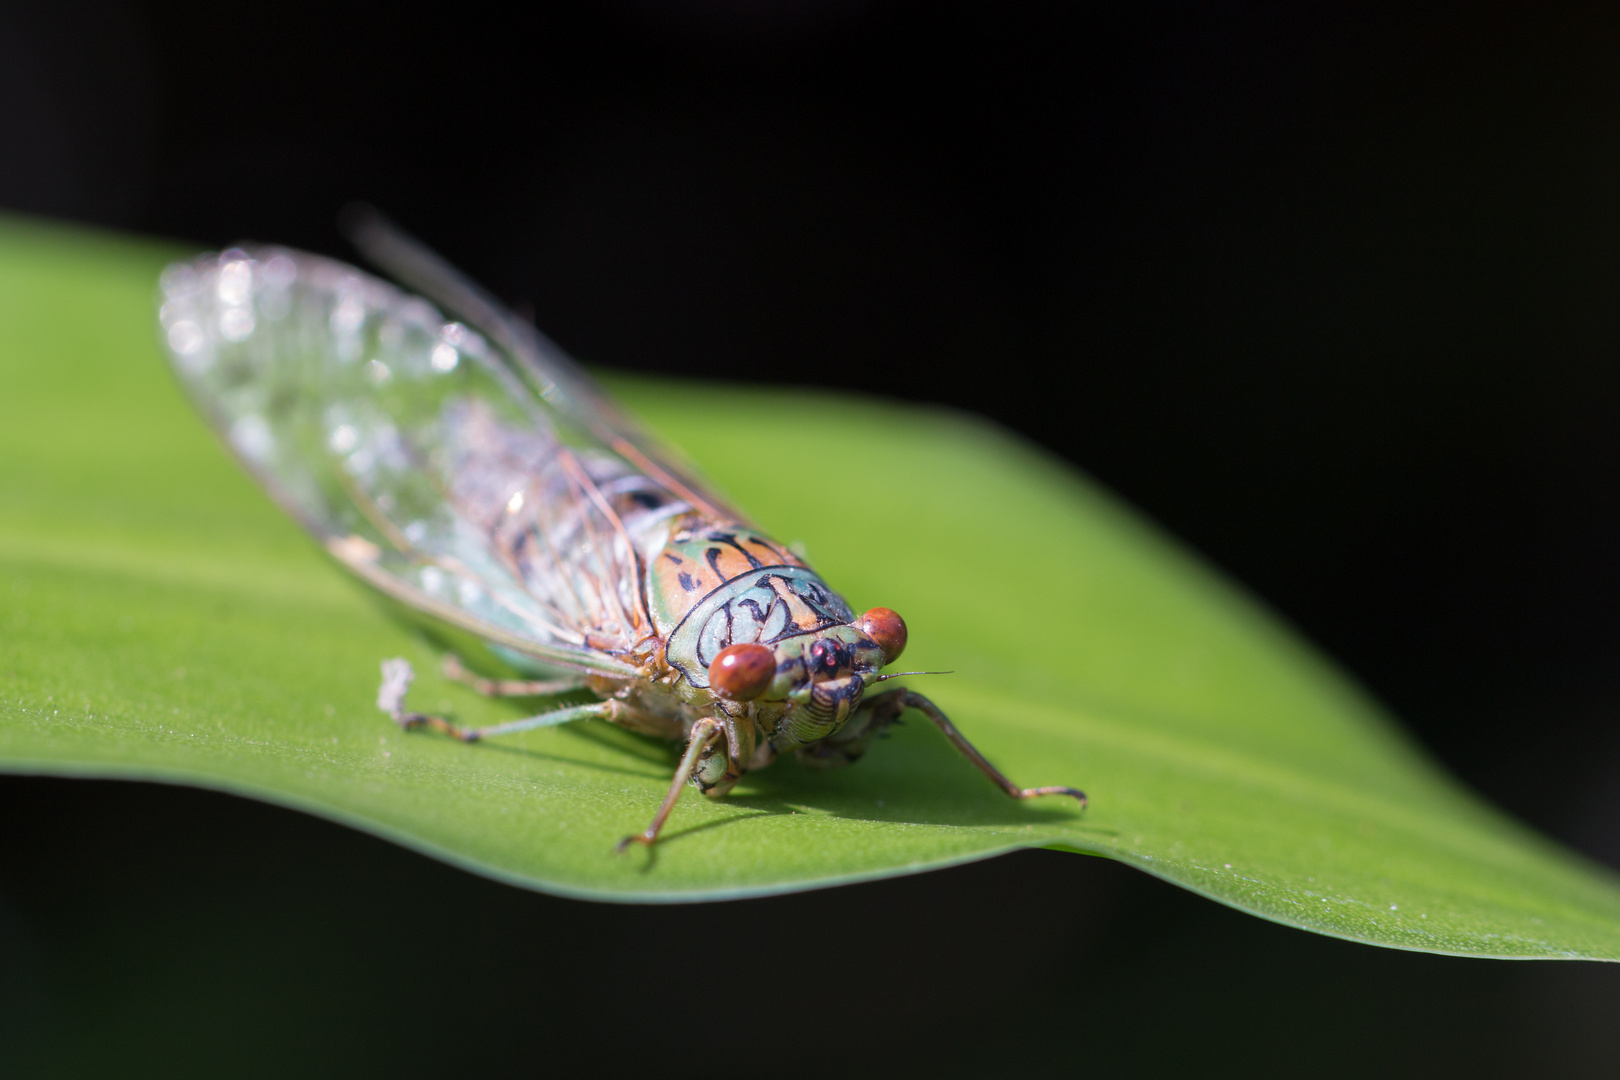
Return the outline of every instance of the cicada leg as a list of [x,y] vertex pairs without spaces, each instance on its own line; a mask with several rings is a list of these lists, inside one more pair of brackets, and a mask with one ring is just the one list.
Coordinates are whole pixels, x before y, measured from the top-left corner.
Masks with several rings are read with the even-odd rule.
[[464,666],[457,655],[447,653],[442,664],[442,672],[445,677],[472,687],[486,697],[497,697],[548,696],[565,693],[583,688],[586,684],[584,679],[563,678],[550,680],[489,679],[479,676]]
[[[708,717],[695,722],[690,732],[686,749],[673,777],[667,793],[652,821],[644,831],[622,839],[615,850],[624,851],[632,842],[650,846],[654,843],[685,786],[690,782],[699,787],[705,795],[718,798],[729,792],[743,774],[754,755],[754,729],[751,721]],[[724,752],[719,754],[717,744],[723,744]]]
[[449,735],[468,743],[491,737],[558,725],[584,719],[600,718],[612,721],[622,704],[616,701],[606,701],[563,708],[499,724],[480,727],[466,727],[454,724],[435,715],[401,711],[392,717],[406,731],[425,728]]
[[720,721],[713,718],[703,718],[693,725],[686,750],[676,770],[667,793],[652,821],[642,833],[625,837],[616,846],[616,850],[623,852],[632,842],[650,846],[654,843],[700,758],[716,739],[722,737],[723,726]]
[[406,731],[425,728],[443,733],[469,743],[485,738],[558,725],[584,719],[600,718],[635,730],[664,735],[678,734],[678,727],[671,733],[672,722],[652,715],[616,699],[567,707],[499,724],[480,727],[463,727],[437,716],[409,711],[404,708],[404,699],[415,674],[411,665],[401,657],[383,662],[383,678],[378,697],[378,706]]
[[962,754],[1009,796],[1020,800],[1049,795],[1066,795],[1077,799],[1083,807],[1087,801],[1085,794],[1078,789],[1061,786],[1022,788],[1005,776],[966,739],[943,712],[929,699],[906,688],[896,688],[867,698],[843,729],[828,738],[800,749],[796,754],[802,762],[813,767],[832,767],[850,763],[862,756],[875,736],[899,719],[900,715],[909,708],[917,709],[930,719]]

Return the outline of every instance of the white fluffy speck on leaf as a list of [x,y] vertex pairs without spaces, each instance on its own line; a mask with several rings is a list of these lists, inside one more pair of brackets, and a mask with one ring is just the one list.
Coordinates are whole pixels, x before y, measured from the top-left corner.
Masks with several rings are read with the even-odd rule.
[[397,657],[381,662],[382,680],[378,693],[377,702],[379,709],[392,716],[396,716],[402,711],[404,699],[414,679],[414,671],[412,665],[404,658]]

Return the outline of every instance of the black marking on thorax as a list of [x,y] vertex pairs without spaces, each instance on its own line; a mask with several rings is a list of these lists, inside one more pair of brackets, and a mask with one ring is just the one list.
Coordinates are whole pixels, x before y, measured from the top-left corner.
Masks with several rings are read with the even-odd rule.
[[[713,532],[709,534],[708,539],[714,541],[726,544],[734,548],[746,558],[749,563],[751,569],[761,569],[765,564],[738,542],[734,533]],[[711,554],[711,565],[714,556]],[[715,549],[710,549],[716,553]]]

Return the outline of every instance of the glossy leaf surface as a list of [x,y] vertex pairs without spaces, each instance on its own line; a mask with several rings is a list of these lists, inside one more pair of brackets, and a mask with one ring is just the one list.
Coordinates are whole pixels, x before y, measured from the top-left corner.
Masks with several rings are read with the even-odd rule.
[[275,801],[348,823],[497,878],[557,893],[617,900],[670,901],[755,895],[926,869],[1023,846],[1057,846],[1114,857],[1249,912],[1308,929],[1388,946],[1494,956],[1620,958],[1620,892],[1613,878],[1485,806],[1429,764],[1361,691],[1237,590],[1081,477],[1000,431],[966,417],[830,395],[614,379],[611,388],[783,541],[802,541],[815,565],[857,607],[892,606],[912,628],[905,666],[956,672],[914,682],[1019,783],[1083,786],[1092,809],[1006,801],[917,716],[852,769],[815,774],[788,760],[747,778],[730,801],[685,797],[658,851],[614,856],[613,841],[646,823],[665,787],[675,751],[599,723],[543,730],[475,747],[397,731],[373,705],[379,660],[405,654],[424,672],[414,700],[477,724],[522,716],[522,703],[488,701],[435,675],[435,650],[319,551],[236,468],[173,386],[154,341],[155,275],[174,250],[13,222],[0,224],[0,770],[185,782]]

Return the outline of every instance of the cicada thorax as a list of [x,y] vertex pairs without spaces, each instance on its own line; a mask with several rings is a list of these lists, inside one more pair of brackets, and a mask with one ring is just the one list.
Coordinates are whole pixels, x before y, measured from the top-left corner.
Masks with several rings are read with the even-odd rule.
[[684,696],[694,700],[709,700],[709,666],[722,649],[741,642],[773,645],[787,638],[814,633],[849,623],[854,616],[846,602],[793,552],[751,527],[716,521],[694,512],[675,522],[666,545],[648,568],[648,599],[653,618],[664,641],[664,659],[678,679]]

